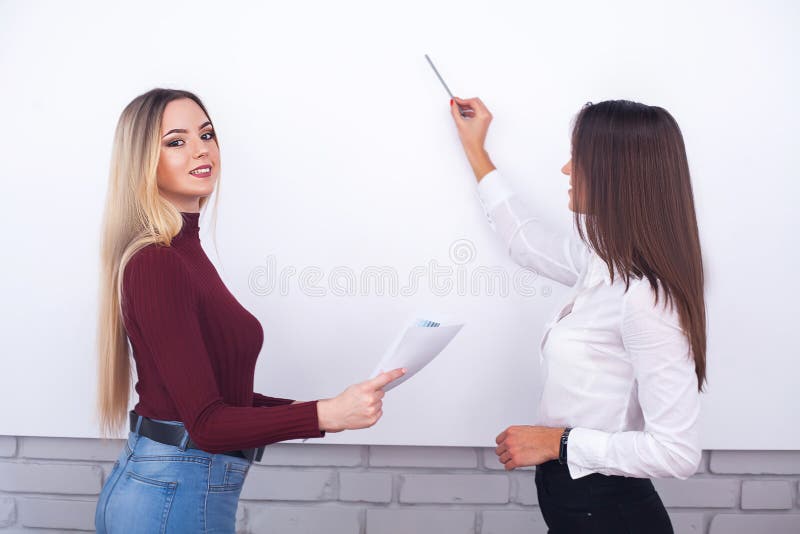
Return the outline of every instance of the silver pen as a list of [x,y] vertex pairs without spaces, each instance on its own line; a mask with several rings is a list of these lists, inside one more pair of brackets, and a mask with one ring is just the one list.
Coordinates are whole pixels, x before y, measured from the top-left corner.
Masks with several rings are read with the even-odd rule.
[[[444,87],[451,99],[455,98],[447,85],[437,70],[429,56],[425,53],[425,57],[436,75],[441,83]],[[463,108],[456,102],[459,112],[462,117],[466,118]]]

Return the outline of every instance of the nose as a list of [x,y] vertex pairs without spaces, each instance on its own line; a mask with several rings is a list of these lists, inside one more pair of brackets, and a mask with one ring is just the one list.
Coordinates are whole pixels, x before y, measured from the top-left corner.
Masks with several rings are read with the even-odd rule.
[[570,175],[571,173],[571,159],[561,168],[561,172],[566,175]]
[[208,150],[207,143],[206,145],[202,139],[201,138],[196,146],[195,151],[195,157],[198,158],[208,154]]

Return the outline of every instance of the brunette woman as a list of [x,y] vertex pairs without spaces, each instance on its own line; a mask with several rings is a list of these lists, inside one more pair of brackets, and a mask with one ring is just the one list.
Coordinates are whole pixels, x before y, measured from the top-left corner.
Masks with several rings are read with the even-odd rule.
[[572,289],[546,326],[540,347],[544,383],[535,425],[512,426],[496,436],[496,453],[507,470],[537,465],[535,478],[540,508],[551,533],[672,533],[670,520],[650,477],[688,478],[695,472],[701,458],[698,421],[701,391],[705,378],[706,328],[703,267],[689,169],[682,135],[675,119],[664,108],[627,101],[607,101],[584,106],[576,116],[572,133],[571,158],[560,171],[570,179],[569,204],[578,234],[560,234],[547,227],[523,202],[493,164],[483,145],[492,116],[480,99],[457,99],[449,105],[463,146],[478,182],[478,192],[489,220],[514,261]]

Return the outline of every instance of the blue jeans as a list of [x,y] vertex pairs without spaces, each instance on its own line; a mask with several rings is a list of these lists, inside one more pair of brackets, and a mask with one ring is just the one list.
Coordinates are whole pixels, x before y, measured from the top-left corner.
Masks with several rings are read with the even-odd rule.
[[[95,514],[95,527],[98,534],[113,533],[135,534],[140,533],[235,533],[236,512],[242,487],[251,464],[248,459],[158,443],[132,430],[100,493]],[[160,421],[171,424],[183,425],[176,421]],[[183,445],[189,437],[185,432]]]

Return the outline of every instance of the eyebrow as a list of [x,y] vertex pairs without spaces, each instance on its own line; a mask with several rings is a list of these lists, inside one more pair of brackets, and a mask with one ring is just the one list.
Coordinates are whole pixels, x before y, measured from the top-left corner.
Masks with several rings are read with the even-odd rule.
[[[162,136],[162,138],[163,138],[172,133],[188,133],[186,129],[172,129]],[[206,122],[202,124],[198,127],[198,131],[199,130],[209,125],[211,125],[211,121],[206,121]]]

